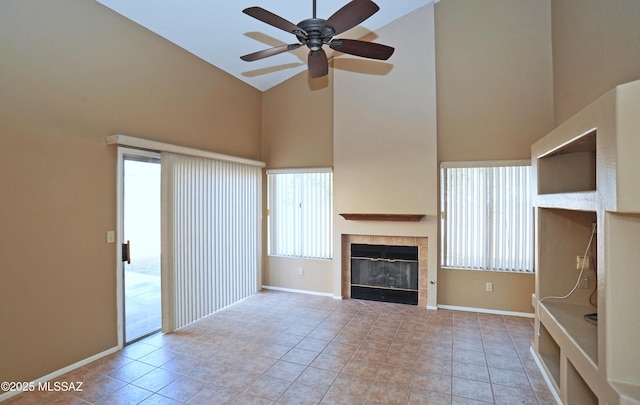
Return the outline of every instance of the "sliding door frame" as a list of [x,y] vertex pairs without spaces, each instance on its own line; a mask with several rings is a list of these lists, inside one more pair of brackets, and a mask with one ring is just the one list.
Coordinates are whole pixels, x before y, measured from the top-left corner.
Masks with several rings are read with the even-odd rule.
[[[114,134],[106,137],[105,141],[107,145],[118,145],[117,170],[117,235],[116,242],[118,243],[116,251],[117,259],[117,324],[118,348],[122,349],[124,345],[124,308],[123,304],[124,292],[124,287],[122,274],[123,268],[121,252],[122,238],[124,228],[123,207],[123,183],[124,161],[125,157],[150,158],[154,159],[160,157],[161,152],[168,152],[229,162],[233,162],[251,166],[255,166],[263,169],[267,166],[265,162],[178,145],[122,134]],[[257,269],[257,278],[258,282],[256,288],[260,289],[261,284],[262,266],[263,257],[261,240],[263,231],[259,229],[259,235]],[[165,329],[165,324],[171,316],[166,308],[169,296],[165,293],[163,285],[162,308],[163,333]],[[263,228],[262,195],[262,186],[259,191],[260,209],[258,219],[259,224]],[[161,277],[166,277],[166,269],[161,269]],[[261,178],[264,183],[264,171]]]
[[125,342],[124,330],[125,326],[124,289],[122,249],[124,230],[124,163],[125,159],[130,158],[143,161],[158,161],[160,158],[160,152],[128,148],[119,146],[117,149],[117,169],[116,174],[117,178],[116,185],[117,189],[116,193],[117,199],[116,256],[116,264],[117,298],[117,335],[118,349],[123,349]]

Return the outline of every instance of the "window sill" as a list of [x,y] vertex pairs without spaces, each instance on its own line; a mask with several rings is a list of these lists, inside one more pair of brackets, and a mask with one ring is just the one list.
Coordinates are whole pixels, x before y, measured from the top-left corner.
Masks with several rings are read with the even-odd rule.
[[535,275],[535,271],[525,271],[509,270],[487,269],[477,269],[467,268],[447,267],[439,267],[443,270],[466,271],[478,272],[499,273],[517,274],[528,275]]

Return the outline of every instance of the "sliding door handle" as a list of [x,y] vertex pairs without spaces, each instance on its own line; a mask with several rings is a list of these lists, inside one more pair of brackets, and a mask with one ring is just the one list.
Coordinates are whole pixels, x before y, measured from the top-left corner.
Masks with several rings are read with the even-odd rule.
[[131,264],[130,247],[130,242],[128,239],[127,242],[122,244],[122,260],[123,262],[127,262],[127,264]]

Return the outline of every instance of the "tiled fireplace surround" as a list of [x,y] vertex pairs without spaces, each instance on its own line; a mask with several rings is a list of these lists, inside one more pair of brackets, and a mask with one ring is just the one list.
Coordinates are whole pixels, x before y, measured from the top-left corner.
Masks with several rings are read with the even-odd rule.
[[341,241],[341,249],[342,253],[341,260],[341,277],[342,281],[341,288],[341,295],[345,298],[350,298],[351,270],[351,262],[350,258],[351,244],[355,243],[360,244],[369,244],[393,246],[418,246],[419,269],[418,282],[418,307],[426,308],[427,302],[428,280],[428,237],[422,237],[390,236],[343,234]]

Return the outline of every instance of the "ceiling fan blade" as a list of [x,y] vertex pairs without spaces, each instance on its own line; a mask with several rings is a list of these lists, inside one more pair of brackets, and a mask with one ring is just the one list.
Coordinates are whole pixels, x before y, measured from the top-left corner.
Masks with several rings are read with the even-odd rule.
[[293,44],[280,46],[267,49],[256,52],[239,57],[245,61],[255,61],[282,53],[299,48],[303,44]]
[[376,43],[358,40],[342,39],[337,39],[330,42],[329,46],[333,49],[341,52],[372,59],[387,60],[393,53],[395,48]]
[[334,32],[332,35],[336,35],[346,31],[356,26],[377,12],[379,8],[373,1],[367,0],[353,0],[348,3],[326,20],[322,30],[328,27],[332,28]]
[[271,12],[260,7],[254,6],[255,7],[250,7],[243,10],[243,14],[244,13],[259,20],[275,27],[294,34],[298,32],[306,36],[308,34],[296,25],[285,19]]
[[311,78],[316,78],[324,76],[328,74],[328,62],[326,54],[323,49],[320,49],[316,51],[310,51],[308,55],[308,66]]

